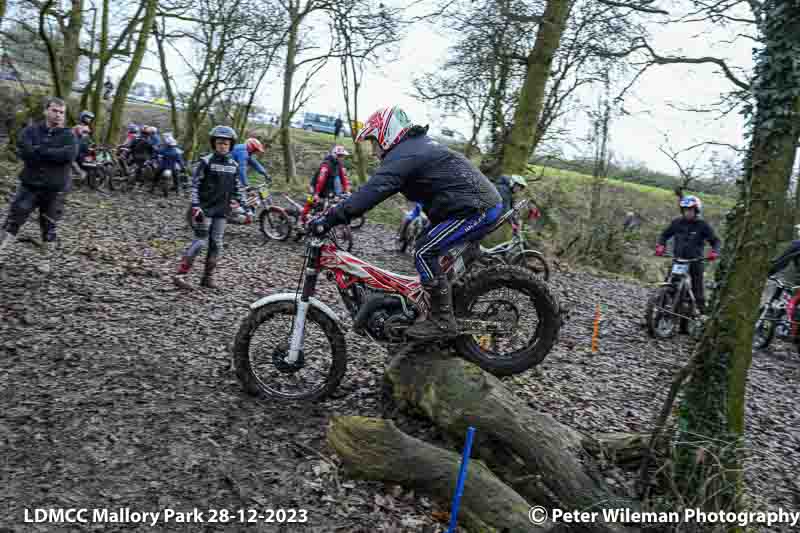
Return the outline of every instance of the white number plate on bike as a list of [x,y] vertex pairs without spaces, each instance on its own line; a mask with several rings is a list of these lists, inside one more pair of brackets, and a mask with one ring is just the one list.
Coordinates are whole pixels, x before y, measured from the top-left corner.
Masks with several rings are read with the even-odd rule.
[[688,272],[689,265],[687,264],[674,264],[672,267],[672,274],[676,274],[680,275],[685,274]]

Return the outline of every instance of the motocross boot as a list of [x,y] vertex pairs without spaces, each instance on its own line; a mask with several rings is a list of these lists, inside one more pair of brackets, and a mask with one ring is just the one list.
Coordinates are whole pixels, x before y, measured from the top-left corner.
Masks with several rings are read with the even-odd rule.
[[215,283],[213,276],[218,264],[218,257],[216,256],[208,255],[206,258],[205,268],[203,276],[200,285],[207,288],[216,289],[220,287]]
[[195,259],[195,257],[183,256],[177,272],[173,277],[173,283],[180,288],[189,289],[193,288],[188,279],[188,277]]
[[415,340],[442,340],[458,336],[458,327],[453,312],[452,293],[447,279],[443,276],[433,280],[430,284],[423,284],[430,297],[431,308],[427,319],[416,323],[405,332],[408,337]]

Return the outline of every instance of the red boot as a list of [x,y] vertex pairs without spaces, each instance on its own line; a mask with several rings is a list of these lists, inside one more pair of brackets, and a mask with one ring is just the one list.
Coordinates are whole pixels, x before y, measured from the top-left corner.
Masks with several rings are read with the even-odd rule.
[[183,256],[177,272],[173,279],[174,284],[180,288],[189,289],[193,288],[188,279],[188,275],[194,262],[195,257]]

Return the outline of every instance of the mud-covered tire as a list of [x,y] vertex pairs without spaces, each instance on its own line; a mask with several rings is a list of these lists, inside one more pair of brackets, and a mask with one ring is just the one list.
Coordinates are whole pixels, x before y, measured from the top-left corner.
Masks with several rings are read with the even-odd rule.
[[289,217],[283,209],[275,206],[270,206],[261,211],[259,218],[259,228],[263,236],[268,239],[280,241],[286,241],[290,236],[293,226]]
[[559,303],[546,284],[525,268],[514,266],[502,265],[474,271],[468,274],[463,283],[459,283],[454,295],[456,317],[465,316],[471,305],[480,295],[495,289],[506,287],[526,294],[531,300],[539,319],[535,333],[524,348],[514,351],[507,358],[499,359],[488,357],[472,335],[462,335],[456,339],[455,346],[460,356],[476,364],[483,369],[497,376],[508,376],[523,372],[541,363],[550,352],[557,341],[562,323]]
[[671,309],[675,296],[674,294],[675,290],[672,286],[665,286],[658,289],[651,297],[648,301],[645,308],[645,317],[647,330],[649,335],[654,338],[665,339],[673,337],[680,325],[680,321],[677,316],[672,318],[672,326],[669,331],[659,329],[659,321],[655,319],[654,315],[656,311],[656,307],[664,308],[666,307],[664,302],[669,301],[669,306]]
[[253,335],[260,325],[278,315],[294,315],[296,310],[295,301],[280,301],[268,304],[251,311],[247,318],[242,322],[235,337],[233,348],[233,358],[235,371],[237,378],[247,393],[260,398],[289,401],[317,401],[325,399],[337,389],[346,372],[347,360],[345,337],[337,323],[319,309],[312,306],[308,308],[306,323],[314,323],[324,331],[332,350],[332,363],[324,386],[315,392],[305,395],[283,395],[270,390],[253,371],[250,358],[250,346]]
[[534,250],[523,250],[510,259],[509,264],[526,268],[534,273],[536,277],[545,281],[549,281],[550,271],[549,266],[546,259],[542,253]]

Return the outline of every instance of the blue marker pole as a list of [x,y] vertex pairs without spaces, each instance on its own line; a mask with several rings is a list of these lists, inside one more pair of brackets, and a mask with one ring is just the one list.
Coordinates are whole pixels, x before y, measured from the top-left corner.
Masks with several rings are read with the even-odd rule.
[[476,428],[469,426],[465,446],[463,452],[461,465],[457,481],[457,485],[451,510],[451,516],[448,533],[455,533],[457,522],[457,517],[461,498],[466,477],[468,464],[475,430]]

